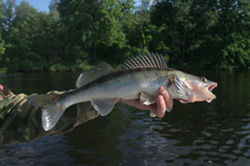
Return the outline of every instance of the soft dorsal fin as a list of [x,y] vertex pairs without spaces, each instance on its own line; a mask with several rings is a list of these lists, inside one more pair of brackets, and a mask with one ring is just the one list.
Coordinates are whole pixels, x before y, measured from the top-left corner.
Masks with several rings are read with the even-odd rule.
[[95,68],[94,68],[84,72],[79,76],[76,82],[76,87],[78,88],[84,85],[85,85],[90,82],[96,80],[96,79],[108,74],[114,71],[114,69],[108,64],[104,62],[99,63]]
[[145,56],[139,55],[141,56],[133,57],[127,60],[123,63],[122,68],[123,70],[127,70],[139,68],[167,68],[167,64],[162,55],[159,55],[157,52],[156,54],[152,53],[150,55],[150,53]]

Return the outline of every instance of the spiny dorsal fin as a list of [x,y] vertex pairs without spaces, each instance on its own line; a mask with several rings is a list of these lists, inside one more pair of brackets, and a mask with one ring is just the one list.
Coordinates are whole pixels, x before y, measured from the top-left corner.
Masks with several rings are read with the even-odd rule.
[[122,68],[123,70],[127,70],[139,68],[167,68],[167,64],[162,55],[159,55],[157,52],[156,54],[152,53],[150,55],[150,53],[145,56],[139,55],[141,56],[133,57],[127,60],[123,63]]
[[84,85],[85,85],[90,82],[96,80],[96,79],[108,74],[114,71],[114,69],[108,64],[104,62],[99,63],[95,68],[94,68],[84,72],[79,76],[76,82],[76,87],[78,88]]

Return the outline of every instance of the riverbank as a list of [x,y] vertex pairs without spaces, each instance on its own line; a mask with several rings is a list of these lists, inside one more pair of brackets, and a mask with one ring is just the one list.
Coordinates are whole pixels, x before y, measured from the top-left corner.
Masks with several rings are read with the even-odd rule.
[[[95,66],[90,64],[86,61],[80,60],[76,60],[75,62],[63,61],[58,62],[42,61],[29,61],[25,60],[27,61],[10,62],[12,61],[6,62],[0,62],[0,73],[4,73],[21,72],[54,72],[75,71],[84,71],[94,67]],[[181,66],[175,65],[171,65],[168,67],[185,71],[188,70],[217,70],[215,69],[210,69],[202,68],[199,66],[189,66],[185,65]],[[235,68],[230,68],[226,70],[219,70],[222,71],[234,71],[241,70],[243,69]],[[115,68],[120,68],[120,65],[114,65],[114,64],[110,66],[112,66]],[[248,68],[243,70],[250,70],[250,66]]]
[[89,69],[93,67],[94,66],[87,63],[84,61],[78,61],[74,63],[66,62],[60,62],[56,63],[41,61],[35,61],[37,62],[31,61],[22,61],[24,62],[13,63],[9,62],[7,63],[3,63],[5,62],[0,63],[0,73],[20,72],[54,72],[73,71],[84,71]]

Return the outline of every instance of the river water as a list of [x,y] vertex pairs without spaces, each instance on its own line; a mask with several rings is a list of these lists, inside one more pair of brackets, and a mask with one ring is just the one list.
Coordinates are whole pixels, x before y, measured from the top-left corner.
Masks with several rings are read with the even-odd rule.
[[[112,113],[105,117],[99,117],[75,128],[74,130],[64,135],[42,137],[35,141],[27,143],[23,143],[0,146],[0,165],[37,165],[53,166],[56,164],[62,166],[67,165],[77,166],[84,165],[89,166],[122,165],[136,166],[201,165],[238,165],[242,166],[246,165],[250,165],[250,71],[225,72],[217,71],[191,71],[190,73],[197,75],[206,77],[217,82],[219,86],[213,91],[218,98],[209,104],[207,103],[182,104],[175,100],[173,110],[162,119],[156,118],[150,118],[148,111],[142,111],[123,104],[117,104]],[[7,86],[15,93],[45,93],[51,90],[66,90],[74,87],[75,81],[79,73],[65,72],[63,73],[24,73],[6,74],[0,75],[0,83]]]

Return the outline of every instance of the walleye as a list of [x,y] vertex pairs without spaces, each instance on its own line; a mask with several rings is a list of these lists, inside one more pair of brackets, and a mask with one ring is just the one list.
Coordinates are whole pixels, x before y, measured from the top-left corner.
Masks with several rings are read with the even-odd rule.
[[155,104],[158,93],[158,88],[162,86],[167,90],[172,98],[178,100],[183,103],[191,103],[199,101],[205,101],[210,102],[217,97],[211,92],[217,85],[217,83],[210,81],[203,77],[199,77],[176,70],[168,68],[164,59],[161,55],[152,53],[145,56],[140,56],[134,57],[126,61],[122,66],[122,70],[114,70],[111,66],[104,62],[100,63],[94,68],[81,74],[77,80],[76,85],[76,89],[68,91],[57,97],[51,97],[47,95],[36,95],[27,99],[29,103],[35,106],[42,107],[42,124],[45,131],[49,130],[53,128],[68,107],[78,103],[90,101],[95,110],[99,112],[103,116],[104,116],[111,112],[114,106],[120,99],[124,100],[131,99],[140,99],[146,105]]

